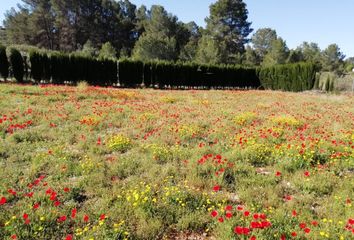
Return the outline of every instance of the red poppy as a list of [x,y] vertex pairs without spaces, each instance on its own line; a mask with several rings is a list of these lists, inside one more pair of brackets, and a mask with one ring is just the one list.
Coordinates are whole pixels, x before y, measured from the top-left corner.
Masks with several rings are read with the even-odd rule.
[[245,217],[247,217],[251,214],[250,213],[249,211],[245,211],[244,214]]
[[76,216],[77,210],[75,207],[73,210],[72,208],[71,218],[75,218]]
[[299,227],[302,229],[306,228],[306,223],[300,223]]
[[15,191],[12,189],[8,189],[8,193],[15,196],[17,194],[16,191]]
[[304,231],[306,234],[310,233],[311,229],[309,228],[305,228]]
[[281,176],[281,172],[277,171],[275,175],[278,177]]
[[250,240],[256,240],[256,236],[251,236]]
[[230,219],[232,217],[232,213],[231,212],[227,212],[225,216],[226,216],[226,218]]
[[67,218],[64,214],[63,216],[59,217],[57,221],[60,222],[65,222]]
[[17,240],[15,239],[17,239],[17,235],[13,234],[12,236],[11,234],[11,239]]
[[250,229],[245,227],[237,226],[234,228],[234,232],[239,235],[248,235],[250,231]]
[[67,235],[65,239],[66,240],[72,240],[73,238],[73,236],[71,235]]
[[235,233],[240,235],[243,234],[243,227],[238,226],[234,228],[234,231]]
[[211,213],[212,218],[213,217],[216,217],[218,214],[219,213],[215,210],[214,209]]
[[34,194],[34,192],[31,192],[26,194],[24,195],[30,198],[32,198]]
[[290,195],[286,195],[285,197],[284,195],[284,200],[287,201],[291,201],[292,200],[292,196]]
[[297,214],[296,210],[294,210],[293,209],[292,214],[293,217],[297,216]]
[[33,209],[35,210],[39,208],[40,206],[39,202],[38,204],[37,202],[35,205],[34,203]]
[[221,216],[219,219],[218,217],[218,221],[221,223],[225,221],[224,220]]
[[57,193],[56,192],[52,192],[50,198],[51,201],[54,201],[56,199],[57,195]]
[[0,206],[5,204],[7,201],[8,200],[4,197],[3,196],[0,200]]
[[46,191],[46,195],[51,195],[53,191],[51,188],[48,188]]
[[24,220],[28,219],[28,214],[26,213],[23,214],[23,218]]
[[250,227],[254,229],[256,228],[260,228],[260,224],[257,222],[251,222]]
[[55,201],[54,204],[55,207],[57,207],[61,204],[60,203],[59,201]]
[[105,214],[101,214],[100,216],[100,220],[104,220],[106,218]]
[[316,221],[312,221],[312,223],[310,223],[314,226],[317,226],[318,224],[318,222]]
[[29,225],[30,224],[30,220],[28,219],[26,219],[25,222],[26,225]]
[[296,238],[297,234],[296,232],[292,232],[291,234],[294,238],[295,236]]
[[244,235],[248,235],[250,231],[250,229],[248,228],[243,228],[243,233]]
[[271,223],[268,221],[264,221],[262,222],[261,223],[261,228],[267,228],[271,226]]
[[219,189],[222,188],[218,185],[215,185],[213,188],[213,191],[217,192],[221,190]]
[[244,207],[240,205],[238,205],[237,208],[238,211],[243,211]]
[[83,222],[88,222],[89,220],[89,216],[88,215],[84,215],[83,220],[85,221]]
[[305,171],[304,174],[305,177],[309,177],[310,176],[310,172],[309,171]]
[[66,186],[63,190],[65,191],[63,192],[69,192],[71,190],[67,187]]
[[232,211],[232,206],[231,205],[227,205],[225,208],[226,211]]

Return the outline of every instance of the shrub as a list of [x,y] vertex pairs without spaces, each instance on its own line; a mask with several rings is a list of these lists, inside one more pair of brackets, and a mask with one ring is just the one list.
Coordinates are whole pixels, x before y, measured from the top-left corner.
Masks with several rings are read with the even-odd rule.
[[114,151],[125,152],[131,148],[132,144],[131,139],[123,135],[119,134],[119,135],[114,136],[109,139],[108,141],[108,145],[109,149],[113,150]]
[[6,47],[0,45],[0,74],[5,80],[8,78],[9,72],[9,65],[6,53]]
[[17,82],[23,82],[24,72],[24,64],[23,59],[20,52],[17,50],[13,48],[11,48],[10,53],[10,62],[12,70],[13,75]]

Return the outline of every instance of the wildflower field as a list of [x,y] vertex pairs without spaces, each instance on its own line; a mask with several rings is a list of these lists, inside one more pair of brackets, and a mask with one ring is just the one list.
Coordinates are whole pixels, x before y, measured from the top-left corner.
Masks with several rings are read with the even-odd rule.
[[128,90],[89,87],[27,86],[0,84],[0,239],[221,239],[354,239],[354,95],[325,95],[306,93],[289,93],[265,91],[190,91]]

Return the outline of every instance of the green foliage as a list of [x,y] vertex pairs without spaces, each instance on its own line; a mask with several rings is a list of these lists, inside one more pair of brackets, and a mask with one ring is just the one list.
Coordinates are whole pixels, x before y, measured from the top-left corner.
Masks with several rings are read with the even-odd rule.
[[149,12],[149,16],[144,21],[144,27],[145,31],[140,37],[135,46],[133,52],[133,58],[139,60],[144,61],[161,60],[165,60],[172,61],[177,59],[179,49],[183,43],[181,42],[187,42],[189,38],[185,39],[182,35],[183,31],[179,31],[184,28],[177,23],[177,17],[167,13],[167,11],[161,6],[153,5]]
[[198,41],[194,40],[190,40],[181,50],[179,58],[180,60],[188,62],[192,62],[196,57],[197,50],[198,46]]
[[217,64],[223,62],[224,62],[225,57],[224,55],[226,46],[222,43],[218,43],[217,41],[210,37],[204,35],[200,40],[196,54],[195,61],[202,64]]
[[354,69],[354,57],[349,57],[351,58],[347,58],[345,61],[345,65],[344,67],[346,71],[347,72],[353,73],[352,72]]
[[259,76],[262,86],[267,89],[288,91],[292,91],[296,92],[300,91],[309,90],[313,88],[315,82],[316,68],[314,64],[310,63],[298,63],[296,64],[290,64],[280,65],[268,67],[264,67],[259,70]]
[[320,73],[316,73],[314,87],[314,89],[319,89],[320,79]]
[[53,83],[58,84],[62,84],[66,81],[76,84],[80,81],[86,81],[91,85],[110,86],[114,83],[116,83],[117,73],[117,65],[115,61],[109,60],[97,60],[93,58],[89,57],[84,57],[80,55],[71,54],[71,55],[59,53],[53,53],[50,57],[50,62],[52,73],[52,79]]
[[121,86],[128,87],[136,87],[137,85],[141,85],[143,82],[143,75],[144,69],[143,62],[139,61],[133,61],[125,59],[121,60],[119,60],[119,83]]
[[9,63],[7,57],[6,51],[6,47],[0,45],[0,74],[5,80],[8,78],[9,72]]
[[344,61],[345,56],[340,50],[340,49],[337,44],[331,44],[323,51],[321,60],[322,68],[325,71],[335,71],[339,72],[343,70],[343,59]]
[[207,25],[206,30],[206,34],[215,39],[218,45],[224,45],[225,47],[221,55],[226,56],[221,63],[235,63],[235,56],[239,53],[244,53],[244,44],[249,43],[248,35],[254,30],[250,27],[251,23],[247,21],[248,17],[248,12],[246,4],[241,0],[220,0],[210,6],[210,16],[206,19]]
[[90,38],[94,45],[99,46],[106,42],[110,42],[117,50],[126,49],[130,52],[133,47],[136,40],[135,27],[136,20],[135,15],[136,6],[129,1],[98,0],[86,1],[77,0],[73,1],[53,0],[26,0],[17,11],[14,9],[6,13],[4,24],[9,41],[18,44],[29,44],[48,49],[66,51],[66,52],[79,50]]
[[339,76],[334,72],[321,72],[319,78],[319,89],[326,92],[333,92],[334,90],[335,82],[339,80]]
[[6,45],[7,44],[8,44],[7,38],[6,31],[4,28],[0,27],[0,44]]
[[301,51],[297,49],[293,50],[290,50],[288,58],[286,62],[289,63],[296,63],[304,61],[304,58]]
[[79,54],[84,56],[87,57],[93,57],[97,56],[97,50],[93,45],[92,41],[88,40],[83,46],[82,50],[78,53],[81,53]]
[[305,61],[316,63],[318,65],[320,65],[321,57],[321,50],[318,45],[319,44],[313,43],[303,42],[297,49],[301,52]]
[[258,77],[254,68],[246,68],[237,66],[229,65],[220,66],[216,65],[200,65],[193,63],[175,63],[159,61],[157,62],[143,63],[139,61],[119,60],[119,81],[122,86],[134,86],[141,85],[143,81],[146,87],[152,87],[157,86],[160,88],[216,88],[256,88],[260,85]]
[[44,77],[44,64],[42,56],[39,52],[35,51],[31,51],[29,55],[29,57],[31,68],[31,75],[33,79],[37,82],[40,82]]
[[135,46],[133,53],[133,58],[137,60],[145,61],[160,60],[165,60],[172,61],[177,59],[176,43],[176,39],[174,37],[170,37],[159,35],[147,34],[143,34],[139,39]]
[[13,48],[11,48],[10,51],[10,63],[12,71],[12,73],[17,82],[21,83],[22,81],[23,83],[24,71],[24,62],[20,52],[17,50]]
[[242,64],[249,66],[255,66],[260,65],[261,60],[259,56],[256,51],[249,46],[247,46],[246,49],[244,56],[244,58],[242,62]]
[[117,57],[117,52],[116,50],[110,42],[106,42],[108,43],[103,44],[99,53],[99,59],[108,59],[115,60]]
[[253,45],[253,47],[256,53],[259,57],[261,62],[262,62],[265,56],[270,50],[272,46],[272,42],[276,40],[277,40],[278,37],[276,31],[270,28],[262,28],[257,30],[257,31],[252,37],[251,41]]
[[[127,87],[137,87],[143,84],[146,87],[173,88],[194,88],[213,89],[238,88],[256,88],[263,87],[276,90],[280,89],[286,91],[300,91],[312,89],[314,85],[316,68],[314,64],[309,63],[291,64],[259,68],[231,65],[199,64],[193,63],[171,62],[161,61],[149,62],[135,61],[127,59],[122,59],[117,62],[109,59],[95,59],[90,57],[86,57],[81,54],[66,54],[58,52],[49,52],[49,58],[46,52],[36,51],[32,49],[29,54],[29,58],[31,67],[31,76],[37,82],[43,80],[50,81],[55,84],[61,84],[68,83],[76,85],[79,81],[85,81],[90,85],[111,86],[117,83],[118,78],[120,86]],[[19,55],[22,59],[21,54],[17,51]],[[22,69],[24,65],[22,61]]]
[[285,64],[287,61],[289,54],[289,50],[287,46],[286,47],[286,42],[281,38],[279,36],[279,38],[271,42],[271,44],[270,48],[268,52],[265,56],[262,65],[265,66],[272,66],[278,64]]

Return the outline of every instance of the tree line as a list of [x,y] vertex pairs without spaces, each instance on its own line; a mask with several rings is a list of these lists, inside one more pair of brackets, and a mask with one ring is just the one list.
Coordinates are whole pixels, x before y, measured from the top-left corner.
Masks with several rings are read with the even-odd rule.
[[300,63],[258,68],[227,64],[219,65],[188,63],[179,62],[177,63],[162,61],[145,62],[126,59],[115,60],[94,58],[75,54],[68,54],[56,52],[31,50],[27,55],[21,55],[20,51],[12,47],[6,48],[0,45],[0,75],[6,80],[9,76],[15,78],[17,82],[32,81],[36,83],[69,84],[76,84],[81,81],[86,81],[89,85],[100,86],[143,87],[157,88],[188,89],[254,89],[261,88],[290,91],[302,91],[312,89],[315,83],[316,67],[311,63]]
[[192,62],[203,64],[239,64],[251,66],[268,66],[305,61],[315,63],[319,70],[340,72],[354,67],[353,57],[346,60],[338,45],[332,44],[322,51],[317,44],[305,42],[295,49],[289,49],[283,39],[279,37],[274,29],[266,28],[259,29],[252,35],[253,30],[248,19],[248,12],[246,4],[241,0],[219,0],[210,6],[210,14],[206,19],[206,28],[200,27],[194,22],[184,23],[178,20],[177,16],[167,12],[163,6],[153,5],[149,10],[143,5],[138,7],[127,0],[113,1],[115,0],[22,0],[22,4],[18,4],[18,10],[12,9],[7,12],[4,21],[4,28],[0,32],[0,39],[3,43],[22,44],[66,52],[79,52],[84,56],[114,58],[127,57],[137,60],[145,61],[158,60]]

